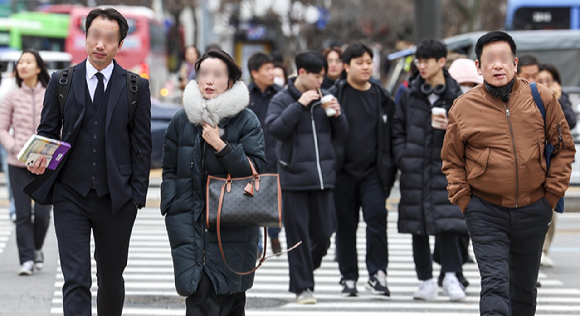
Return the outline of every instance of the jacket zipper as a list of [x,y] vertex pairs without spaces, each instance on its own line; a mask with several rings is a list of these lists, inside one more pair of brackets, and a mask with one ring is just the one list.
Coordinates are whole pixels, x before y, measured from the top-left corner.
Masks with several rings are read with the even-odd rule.
[[516,187],[516,199],[515,208],[518,208],[519,192],[519,170],[518,163],[517,150],[513,129],[510,112],[509,109],[509,101],[508,99],[507,108],[504,102],[502,100],[502,105],[503,105],[506,112],[507,117],[510,130],[511,137],[514,154],[515,159]]
[[[203,186],[204,181],[205,169],[204,170],[205,162],[206,144],[204,140],[203,144],[202,157],[202,163],[201,170],[202,178],[201,185]],[[204,228],[202,223],[201,225],[202,233],[203,258],[203,264],[205,267],[206,263],[205,240],[205,232],[207,232],[207,227]],[[206,203],[208,203],[207,200]]]
[[318,173],[321,189],[322,190],[324,190],[324,187],[322,174],[321,170],[320,161],[319,151],[317,138],[316,125],[315,123],[313,111],[314,111],[315,106],[314,104],[310,110],[311,118],[311,119],[315,149],[317,168]]

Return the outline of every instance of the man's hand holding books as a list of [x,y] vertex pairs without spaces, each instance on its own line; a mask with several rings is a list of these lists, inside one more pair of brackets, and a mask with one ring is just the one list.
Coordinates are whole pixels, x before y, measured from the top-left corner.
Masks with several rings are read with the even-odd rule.
[[37,175],[41,175],[45,172],[47,164],[47,160],[46,156],[42,155],[35,161],[35,162],[32,166],[28,166],[27,169],[32,173]]

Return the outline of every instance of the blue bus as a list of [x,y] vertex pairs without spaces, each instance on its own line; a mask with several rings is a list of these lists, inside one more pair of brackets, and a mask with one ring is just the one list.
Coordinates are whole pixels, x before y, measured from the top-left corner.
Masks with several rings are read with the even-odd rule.
[[580,1],[576,0],[508,0],[507,7],[505,28],[508,30],[545,30],[568,29],[580,29]]

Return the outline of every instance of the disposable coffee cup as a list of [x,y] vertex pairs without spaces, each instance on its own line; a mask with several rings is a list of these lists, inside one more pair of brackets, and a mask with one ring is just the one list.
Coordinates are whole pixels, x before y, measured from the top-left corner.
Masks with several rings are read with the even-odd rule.
[[335,98],[333,95],[330,94],[323,96],[321,99],[322,108],[325,110],[328,117],[332,117],[336,115],[336,110],[329,107],[330,102]]
[[447,116],[447,110],[444,108],[437,107],[433,107],[431,110],[432,114],[432,127],[438,129],[444,129],[447,127],[442,124],[439,123],[434,120],[436,118],[441,118],[445,119]]

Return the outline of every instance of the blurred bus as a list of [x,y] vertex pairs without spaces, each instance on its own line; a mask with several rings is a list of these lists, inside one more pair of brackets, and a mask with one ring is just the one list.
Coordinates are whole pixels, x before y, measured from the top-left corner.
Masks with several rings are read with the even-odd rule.
[[0,46],[7,47],[18,50],[27,49],[32,49],[48,51],[59,51],[61,52],[65,50],[65,41],[68,35],[69,23],[70,20],[68,15],[60,14],[37,12],[23,12],[13,14],[8,18],[4,18],[0,19]]
[[580,1],[576,0],[508,0],[506,16],[506,30],[543,30],[566,29],[580,29]]
[[[150,80],[151,95],[157,98],[164,97],[166,81],[168,77],[166,45],[166,35],[163,26],[156,18],[153,10],[144,7],[114,6],[127,20],[129,27],[128,34],[124,41],[123,46],[114,59],[124,68],[134,72]],[[72,63],[77,64],[87,58],[85,42],[86,32],[85,28],[86,16],[94,8],[83,7],[71,9],[70,18],[69,36],[66,42],[65,51],[73,55]]]

